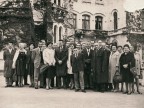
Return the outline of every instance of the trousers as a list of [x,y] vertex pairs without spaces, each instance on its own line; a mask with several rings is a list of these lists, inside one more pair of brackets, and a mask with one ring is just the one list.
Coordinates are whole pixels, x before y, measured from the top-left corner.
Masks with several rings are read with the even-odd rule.
[[84,71],[79,71],[81,72],[74,73],[74,77],[75,89],[79,89],[84,90],[85,89],[84,82]]

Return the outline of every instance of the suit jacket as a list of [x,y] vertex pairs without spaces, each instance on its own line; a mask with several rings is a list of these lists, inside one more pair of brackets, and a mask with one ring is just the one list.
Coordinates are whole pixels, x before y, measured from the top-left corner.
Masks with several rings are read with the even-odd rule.
[[15,50],[12,49],[11,54],[8,49],[6,49],[3,54],[3,57],[4,61],[9,60],[13,60],[14,54],[15,54]]
[[[55,50],[55,54],[56,66],[56,72],[57,76],[65,76],[67,73],[67,66],[68,52],[67,50],[64,46],[60,51],[60,48],[58,48]],[[62,62],[62,64],[59,64],[58,61],[61,60]]]
[[94,76],[94,82],[99,83],[106,83],[106,80],[104,78],[105,74],[104,69],[105,71],[104,67],[105,69],[104,64],[105,63],[104,56],[104,49],[102,48],[98,49],[95,49],[93,55],[91,64]]
[[75,57],[75,54],[71,55],[71,60],[72,68],[72,72],[75,73],[82,71],[84,71],[84,58],[82,53],[79,53],[77,57]]
[[88,49],[90,50],[89,55],[87,49],[84,49],[83,52],[85,65],[85,71],[86,73],[90,73],[91,71],[91,62],[93,51],[94,50]]
[[32,53],[32,59],[34,62],[34,66],[35,68],[39,68],[39,67],[41,63],[41,59],[40,48],[35,48]]
[[57,48],[55,51],[55,57],[57,64],[59,60],[62,60],[63,63],[67,63],[66,62],[68,58],[68,50],[67,49],[63,47],[60,51],[60,48]]
[[93,50],[90,49],[89,55],[87,49],[85,49],[82,51],[84,58],[86,64],[90,64],[91,62]]

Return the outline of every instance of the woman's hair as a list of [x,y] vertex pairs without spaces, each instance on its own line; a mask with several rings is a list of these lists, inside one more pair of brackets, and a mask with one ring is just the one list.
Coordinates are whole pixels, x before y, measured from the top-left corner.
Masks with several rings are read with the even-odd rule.
[[47,46],[49,46],[49,45],[54,43],[50,42],[47,42]]
[[117,46],[117,48],[124,48],[121,46]]
[[130,50],[130,46],[127,44],[126,44],[122,47],[125,48],[123,47],[128,47]]
[[73,43],[71,43],[70,42],[69,47],[72,45],[73,45],[75,49],[76,47],[77,46]]
[[111,44],[111,50],[114,45],[117,49],[117,45],[115,44]]
[[33,45],[35,49],[35,44],[34,43],[30,43],[29,46],[29,48],[32,44]]

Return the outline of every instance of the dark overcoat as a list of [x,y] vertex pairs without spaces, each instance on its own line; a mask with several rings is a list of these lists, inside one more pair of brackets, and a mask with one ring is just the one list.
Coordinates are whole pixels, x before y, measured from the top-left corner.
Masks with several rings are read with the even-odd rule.
[[104,64],[105,66],[104,61],[105,63],[104,56],[104,52],[103,48],[99,48],[101,49],[95,49],[93,53],[92,61],[91,66],[92,64],[93,78],[94,82],[97,83],[106,83],[105,76],[105,71],[104,73],[105,68]]
[[28,50],[27,51],[27,58],[26,62],[27,66],[27,70],[28,74],[33,76],[34,74],[34,62],[32,58],[32,51]]
[[[60,51],[60,48],[58,48],[55,50],[55,54],[56,66],[56,75],[59,76],[66,76],[67,72],[67,63],[68,55],[68,51],[64,46]],[[62,64],[59,64],[58,61],[61,60],[62,62]]]
[[109,59],[111,51],[110,53],[110,51],[105,49],[104,52],[104,56],[103,69],[103,78],[104,82],[108,83],[109,75]]
[[[130,52],[127,54],[123,53],[120,58],[119,63],[120,61],[120,71],[122,75],[124,83],[125,82],[132,83],[134,81],[134,77],[132,73],[130,72],[130,68],[136,67],[135,66],[135,61],[134,54],[131,52]],[[127,64],[128,64],[128,68],[125,69],[123,66],[123,65]]]
[[12,50],[10,54],[9,50],[6,49],[3,54],[4,64],[4,77],[8,77],[8,78],[12,77],[13,73],[12,68],[13,60],[15,52],[15,50]]
[[84,57],[85,69],[84,69],[86,73],[90,74],[91,72],[91,61],[93,52],[94,51],[90,49],[89,55],[87,49],[84,49],[82,52]]

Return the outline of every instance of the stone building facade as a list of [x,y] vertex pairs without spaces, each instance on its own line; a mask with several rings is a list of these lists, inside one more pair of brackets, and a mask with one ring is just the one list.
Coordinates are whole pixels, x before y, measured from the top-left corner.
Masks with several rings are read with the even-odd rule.
[[[124,0],[78,0],[73,2],[73,10],[75,21],[75,25],[76,29],[81,30],[84,32],[82,36],[86,38],[88,36],[91,38],[88,40],[94,40],[92,39],[98,40],[99,38],[99,32],[103,32],[103,31],[107,32],[105,34],[101,33],[101,37],[105,36],[104,41],[105,41],[109,43],[116,42],[119,44],[127,43],[126,42],[127,40],[125,36],[123,36],[123,31],[125,31],[126,23],[126,14],[125,10],[123,6],[124,2]],[[83,39],[81,40],[85,41],[87,40]],[[88,31],[89,33],[87,33]],[[90,34],[88,35],[86,34]],[[94,37],[96,38],[93,38]]]

